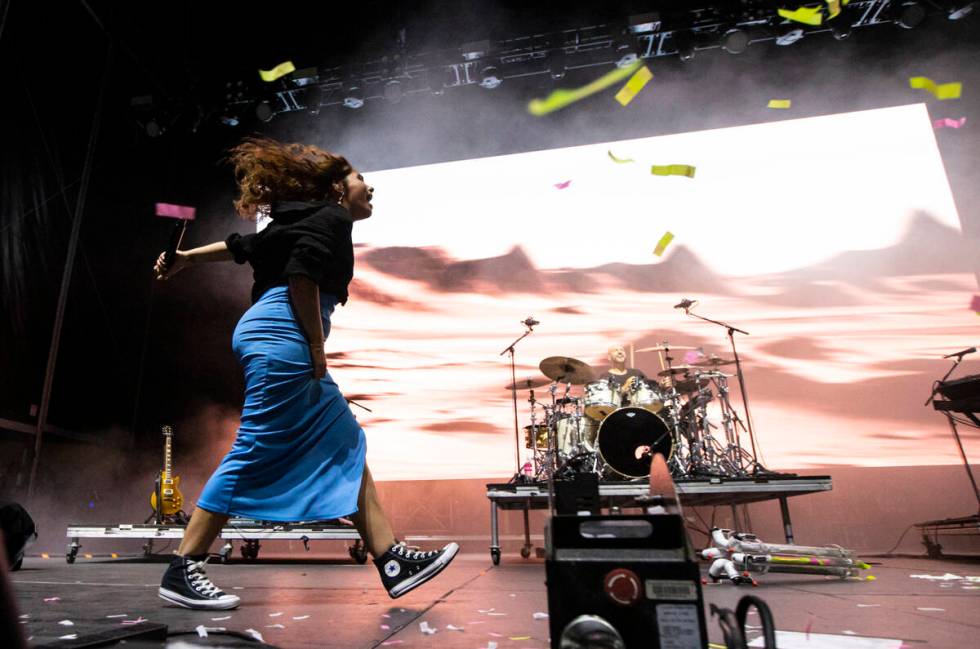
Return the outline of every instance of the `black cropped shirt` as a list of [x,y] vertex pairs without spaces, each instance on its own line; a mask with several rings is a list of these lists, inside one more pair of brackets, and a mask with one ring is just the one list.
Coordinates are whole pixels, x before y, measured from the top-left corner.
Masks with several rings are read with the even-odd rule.
[[341,305],[347,302],[348,286],[353,276],[354,259],[352,237],[353,220],[346,209],[336,203],[279,202],[272,206],[272,221],[263,231],[252,234],[231,234],[225,241],[237,264],[248,262],[253,268],[252,302],[256,303],[269,288],[288,284],[289,276],[298,275],[307,276],[317,283],[321,291],[336,296]]

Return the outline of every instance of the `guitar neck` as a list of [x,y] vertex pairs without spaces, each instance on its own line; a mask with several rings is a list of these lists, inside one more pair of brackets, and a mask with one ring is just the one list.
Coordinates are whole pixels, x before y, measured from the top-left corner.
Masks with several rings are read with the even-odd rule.
[[172,478],[172,429],[168,426],[164,428],[165,443],[164,452],[164,479],[168,480]]

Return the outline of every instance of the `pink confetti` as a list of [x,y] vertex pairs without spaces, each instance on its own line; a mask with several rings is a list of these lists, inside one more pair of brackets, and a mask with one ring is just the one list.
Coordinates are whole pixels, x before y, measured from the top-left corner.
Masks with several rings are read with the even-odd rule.
[[390,626],[386,624],[383,624],[379,627],[383,630],[390,630]]
[[557,183],[554,184],[554,187],[560,190],[565,189],[569,186],[572,181],[573,180],[568,180],[563,182]]
[[134,620],[124,620],[120,623],[123,625],[133,625],[140,624],[147,621],[146,619],[141,616]]
[[402,644],[405,642],[402,640],[390,640],[382,643],[382,645],[386,646],[391,645]]
[[156,203],[156,214],[157,216],[187,220],[194,220],[196,211],[194,207],[163,203]]
[[683,357],[683,363],[688,364],[698,361],[703,355],[700,350],[691,350],[686,352]]
[[[971,310],[980,313],[980,295],[973,295],[970,305]],[[47,601],[49,600],[44,600]]]
[[966,117],[962,117],[958,119],[944,118],[935,120],[933,124],[935,129],[946,128],[950,128],[957,129],[965,125]]
[[50,597],[48,598],[44,598],[44,602],[48,603],[61,601],[61,597]]

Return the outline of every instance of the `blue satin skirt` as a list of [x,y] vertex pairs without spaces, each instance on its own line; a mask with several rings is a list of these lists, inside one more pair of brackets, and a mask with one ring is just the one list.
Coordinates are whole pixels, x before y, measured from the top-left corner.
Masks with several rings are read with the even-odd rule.
[[[241,318],[233,335],[233,349],[245,372],[245,397],[240,426],[232,448],[204,487],[196,506],[211,512],[262,520],[288,522],[337,518],[355,513],[366,453],[366,438],[338,387],[329,374],[315,381],[307,342],[293,314],[286,286],[270,288]],[[325,336],[330,334],[330,318],[337,299],[321,293],[321,312]]]

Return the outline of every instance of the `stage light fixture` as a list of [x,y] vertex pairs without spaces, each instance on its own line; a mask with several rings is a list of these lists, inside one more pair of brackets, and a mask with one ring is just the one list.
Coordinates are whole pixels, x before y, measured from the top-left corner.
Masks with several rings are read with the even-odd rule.
[[961,6],[954,6],[949,12],[947,16],[949,20],[960,20],[973,12],[975,6],[975,2],[969,2]]
[[383,92],[385,98],[388,102],[396,104],[400,102],[403,96],[403,90],[401,82],[396,79],[391,79],[385,84]]
[[484,88],[490,90],[498,88],[503,82],[503,77],[496,66],[492,64],[487,64],[481,70],[481,81],[479,85]]
[[749,42],[749,36],[743,29],[733,28],[725,32],[721,41],[721,47],[726,51],[732,54],[740,54],[747,49]]
[[657,12],[648,13],[628,16],[628,30],[634,34],[640,34],[651,33],[660,29],[661,25],[660,15]]
[[926,16],[926,12],[924,7],[920,3],[913,0],[908,0],[899,5],[897,22],[900,26],[906,29],[913,29],[923,22]]
[[783,25],[778,28],[779,30],[775,40],[776,44],[780,46],[786,46],[791,45],[802,39],[805,34],[804,30],[800,27],[792,25]]
[[268,101],[262,101],[255,106],[255,113],[256,117],[263,122],[269,122],[273,117],[275,113],[271,105]]

